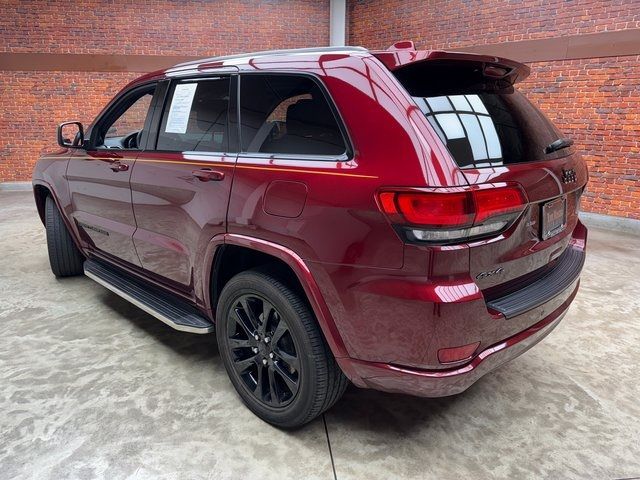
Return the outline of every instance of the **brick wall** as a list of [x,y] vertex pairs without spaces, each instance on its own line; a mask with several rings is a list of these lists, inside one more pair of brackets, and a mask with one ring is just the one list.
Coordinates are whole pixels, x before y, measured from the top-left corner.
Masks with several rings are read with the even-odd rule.
[[[531,62],[532,75],[520,86],[567,135],[573,137],[589,166],[591,178],[582,208],[589,211],[640,219],[640,55]],[[490,44],[502,44],[507,51],[510,42],[536,40],[640,28],[640,6],[637,0],[613,1],[573,0],[533,0],[501,2],[452,0],[426,1],[350,0],[349,5],[349,43],[370,48],[385,48],[400,39],[414,40],[418,48],[451,49]]]
[[[72,9],[63,1],[4,0],[0,15],[0,53],[80,54],[77,70],[83,70],[82,59],[92,60],[92,55],[130,55],[129,60],[149,55],[206,56],[273,48],[288,48],[327,45],[329,36],[329,1],[295,0],[247,1],[166,0],[126,1],[79,0]],[[586,210],[640,219],[640,146],[638,138],[640,121],[640,56],[630,55],[531,62],[532,76],[520,86],[570,136],[574,137],[590,167],[591,181],[583,204]],[[531,0],[506,2],[451,0],[425,1],[349,0],[349,44],[383,49],[398,39],[413,39],[420,48],[460,48],[490,44],[502,44],[640,28],[640,11],[637,0],[609,1],[581,0]],[[94,71],[3,71],[0,64],[0,181],[29,180],[33,163],[41,152],[55,148],[55,127],[58,122],[76,118],[88,124],[112,96],[139,73]]]
[[[70,5],[67,1],[3,0],[0,10],[0,53],[85,54],[77,62],[92,61],[91,54],[114,55],[141,55],[208,56],[266,49],[307,47],[327,45],[329,38],[329,1],[305,0],[228,1],[164,0],[125,1],[79,0]],[[5,71],[0,64],[0,182],[30,180],[33,163],[42,151],[55,149],[55,127],[60,121],[77,119],[88,124],[118,90],[141,73],[93,71]],[[128,59],[135,63],[135,56]]]
[[636,28],[640,28],[640,8],[637,0],[510,0],[503,1],[483,0],[407,0],[403,1],[381,0],[349,0],[349,25],[350,43],[371,48],[385,48],[400,39],[411,39],[424,48],[453,48],[471,45],[544,38]]
[[618,216],[640,219],[640,56],[626,56],[553,62],[543,62],[532,64],[532,74],[523,85],[523,89],[558,125],[562,131],[575,140],[590,169],[590,182],[582,204],[586,210]]
[[56,149],[56,124],[66,120],[81,120],[86,126],[119,89],[140,74],[132,73],[77,72],[4,72],[0,73],[0,181],[14,181],[29,180],[34,162],[43,151]]

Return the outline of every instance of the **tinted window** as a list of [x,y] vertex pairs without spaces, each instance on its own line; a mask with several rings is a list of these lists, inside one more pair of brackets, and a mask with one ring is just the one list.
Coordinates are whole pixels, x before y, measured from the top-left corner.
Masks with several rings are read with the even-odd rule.
[[240,99],[241,143],[243,152],[252,152],[312,155],[340,155],[346,151],[344,140],[334,115],[324,95],[316,83],[308,77],[288,75],[242,75],[240,86]]
[[475,168],[494,166],[553,158],[569,154],[568,150],[549,155],[544,155],[544,148],[562,136],[548,119],[520,93],[513,90],[509,93],[485,93],[452,95],[428,97],[413,97],[418,105],[449,150],[460,167]]
[[115,148],[121,149],[125,148],[130,149],[137,149],[142,142],[144,133],[145,122],[147,118],[155,90],[155,86],[151,86],[136,90],[134,94],[128,95],[113,108],[107,115],[106,121],[101,125],[97,140],[98,147]]
[[175,84],[172,88],[164,110],[157,141],[157,150],[174,151],[197,151],[226,152],[228,148],[228,128],[229,78],[216,78]]

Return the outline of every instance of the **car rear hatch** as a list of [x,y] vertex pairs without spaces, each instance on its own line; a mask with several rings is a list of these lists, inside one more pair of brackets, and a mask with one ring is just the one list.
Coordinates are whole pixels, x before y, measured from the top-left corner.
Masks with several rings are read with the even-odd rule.
[[[548,278],[555,266],[566,270],[568,260],[579,273],[581,259],[570,258],[567,249],[578,222],[579,199],[587,179],[587,171],[583,161],[553,124],[515,88],[515,84],[528,76],[530,70],[525,65],[501,58],[462,53],[391,48],[388,52],[373,52],[410,94],[450,154],[450,160],[457,164],[472,189],[513,188],[524,192],[523,207],[499,231],[466,239],[461,238],[450,243],[466,243],[469,247],[469,273],[483,293],[490,312],[510,317],[522,313],[522,304],[514,306],[518,298],[512,297],[509,309],[500,300],[541,279]],[[541,287],[544,292],[538,303],[548,300],[556,292]],[[575,279],[560,278],[558,271],[556,289]],[[536,306],[530,296],[524,309]]]

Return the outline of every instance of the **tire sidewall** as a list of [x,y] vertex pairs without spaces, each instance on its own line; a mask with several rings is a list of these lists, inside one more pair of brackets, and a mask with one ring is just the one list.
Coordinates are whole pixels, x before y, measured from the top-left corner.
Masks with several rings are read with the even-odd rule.
[[[321,359],[321,352],[317,352],[302,321],[298,317],[311,315],[305,303],[305,308],[298,309],[293,306],[282,293],[282,289],[288,290],[291,295],[296,295],[275,279],[268,279],[262,274],[251,272],[243,272],[230,280],[223,290],[219,300],[216,315],[216,334],[219,351],[230,379],[243,401],[249,409],[268,422],[284,427],[301,423],[313,405],[317,393],[318,375],[317,361]],[[282,408],[271,407],[258,400],[239,377],[232,364],[231,355],[227,340],[228,317],[239,296],[250,294],[267,299],[285,319],[291,333],[301,366],[299,373],[299,386],[297,394],[291,402]]]
[[45,225],[47,246],[50,266],[53,273],[57,278],[79,275],[83,273],[83,268],[84,256],[78,248],[68,229],[63,217],[53,197],[49,194],[45,200]]

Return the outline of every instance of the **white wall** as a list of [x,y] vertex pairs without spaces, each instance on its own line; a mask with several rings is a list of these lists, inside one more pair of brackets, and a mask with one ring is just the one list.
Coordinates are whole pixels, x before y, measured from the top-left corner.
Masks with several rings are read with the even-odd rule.
[[330,0],[330,46],[341,46],[345,45],[346,39],[346,0]]

